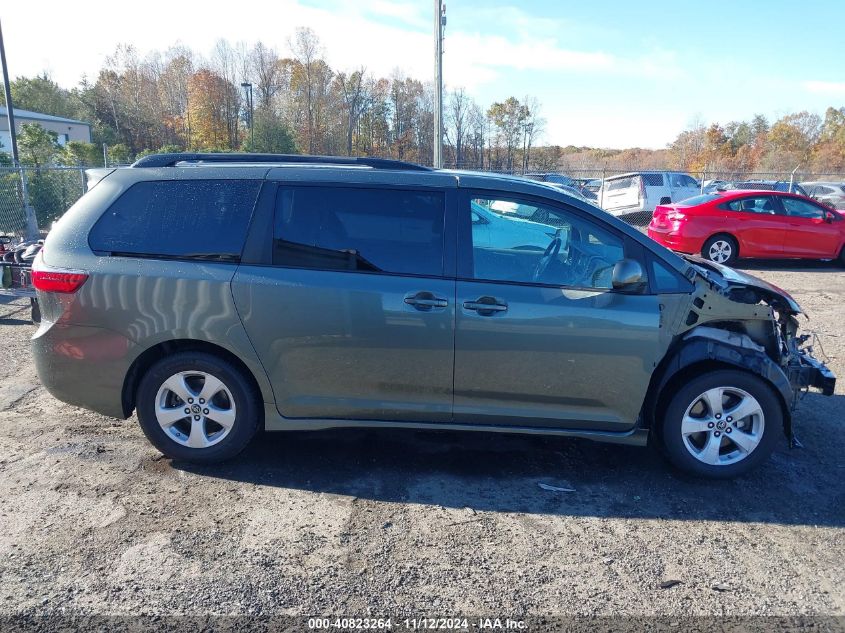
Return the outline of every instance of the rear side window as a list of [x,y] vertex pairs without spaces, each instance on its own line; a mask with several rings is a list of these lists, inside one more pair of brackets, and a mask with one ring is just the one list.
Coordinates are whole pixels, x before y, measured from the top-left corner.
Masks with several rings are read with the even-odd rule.
[[642,180],[646,186],[664,186],[663,174],[658,174],[648,173],[641,176]]
[[273,241],[273,264],[288,267],[442,276],[443,270],[444,199],[441,192],[335,187],[291,187],[280,190],[277,200]]
[[621,178],[613,180],[608,180],[606,189],[609,191],[612,190],[626,189],[631,187],[634,183],[634,177],[628,177],[626,178]]
[[249,223],[261,182],[254,180],[178,180],[174,181],[148,181],[136,183],[117,199],[93,227],[89,236],[91,250],[122,255],[133,255],[234,260],[240,257]]
[[722,204],[719,208],[734,211],[772,215],[777,212],[775,204],[771,196],[761,196],[759,197],[751,197],[739,199],[735,199]]

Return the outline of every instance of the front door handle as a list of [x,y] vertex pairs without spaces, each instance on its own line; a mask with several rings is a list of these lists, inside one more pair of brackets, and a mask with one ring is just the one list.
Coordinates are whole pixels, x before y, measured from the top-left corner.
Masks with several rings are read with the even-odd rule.
[[505,312],[508,308],[507,303],[488,296],[484,296],[474,301],[467,301],[463,303],[463,309],[471,311],[475,311],[482,316],[490,316],[496,313]]
[[436,308],[443,308],[448,306],[448,301],[442,298],[436,297],[432,292],[423,291],[413,294],[405,295],[404,301],[405,303],[414,307],[419,310],[426,311]]

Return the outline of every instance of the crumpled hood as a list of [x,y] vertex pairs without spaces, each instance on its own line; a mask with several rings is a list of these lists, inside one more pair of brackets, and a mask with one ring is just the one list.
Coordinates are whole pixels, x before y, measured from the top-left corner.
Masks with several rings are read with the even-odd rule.
[[[731,287],[743,286],[753,288],[761,292],[776,307],[781,304],[795,314],[804,314],[802,308],[788,292],[776,286],[757,277],[717,263],[710,261],[698,256],[684,255],[684,259],[694,266],[700,273],[703,269],[707,278],[718,283],[720,281]],[[717,273],[721,280],[714,278],[713,272]]]

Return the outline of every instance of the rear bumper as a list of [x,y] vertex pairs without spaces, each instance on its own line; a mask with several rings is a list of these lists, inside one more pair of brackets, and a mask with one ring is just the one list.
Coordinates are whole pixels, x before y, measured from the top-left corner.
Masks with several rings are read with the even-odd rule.
[[787,367],[787,376],[794,390],[798,391],[811,388],[819,390],[824,395],[833,395],[835,388],[836,378],[832,371],[822,362],[806,354],[800,354],[797,363],[791,364]]
[[67,403],[95,411],[112,417],[125,418],[122,402],[122,392],[125,377],[130,367],[133,344],[126,338],[114,332],[100,328],[53,323],[44,320],[30,342],[39,379],[50,394]]
[[700,240],[691,239],[680,235],[668,229],[656,229],[650,225],[647,230],[648,236],[658,243],[674,251],[690,254],[700,253],[702,246]]

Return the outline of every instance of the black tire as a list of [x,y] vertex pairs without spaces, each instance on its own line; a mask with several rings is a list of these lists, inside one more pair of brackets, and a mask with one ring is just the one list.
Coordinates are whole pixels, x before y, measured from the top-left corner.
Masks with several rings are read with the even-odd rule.
[[[208,353],[187,351],[174,354],[157,362],[149,368],[141,380],[136,393],[136,409],[141,428],[148,439],[162,454],[173,459],[197,463],[217,463],[233,458],[243,450],[255,435],[263,418],[261,399],[256,388],[239,369],[227,361]],[[231,395],[232,407],[227,394],[221,395],[234,413],[234,420],[228,432],[212,445],[200,448],[190,447],[178,442],[174,437],[182,429],[190,429],[193,423],[191,415],[186,416],[166,432],[156,417],[157,398],[160,390],[168,379],[181,372],[201,372],[219,379]],[[205,437],[210,427],[224,429],[210,418],[198,411]]]
[[[739,247],[736,239],[729,235],[725,234],[720,234],[713,236],[707,240],[702,248],[701,254],[703,258],[710,260],[723,265],[729,266],[733,265],[737,261],[739,254]],[[730,253],[726,260],[720,261],[711,256],[711,248],[719,242],[726,243],[730,249]]]
[[[661,423],[660,437],[665,455],[674,466],[692,475],[717,479],[727,479],[741,475],[755,468],[769,457],[783,431],[783,412],[780,400],[771,387],[761,378],[749,373],[737,370],[717,370],[699,376],[684,384],[670,399]],[[722,387],[739,390],[755,398],[762,411],[762,424],[760,428],[758,444],[736,461],[719,465],[706,463],[693,455],[684,439],[682,431],[682,422],[688,408],[699,403],[700,396],[709,390]],[[727,408],[721,421],[727,427],[732,427],[732,431],[721,430],[717,448],[719,458],[728,458],[733,451],[739,451],[739,446],[730,439],[744,432],[735,425],[752,425],[752,417],[728,423],[731,408]],[[719,429],[714,425],[713,430],[691,436],[690,443],[699,442],[704,445],[711,434],[716,435]],[[729,404],[733,396],[729,394],[725,396]],[[700,418],[707,425],[708,416]]]
[[671,201],[672,203],[671,197],[662,197],[660,200],[659,204],[662,205],[667,204],[671,204]]
[[844,245],[840,252],[837,261],[839,265],[845,267],[845,247]]

